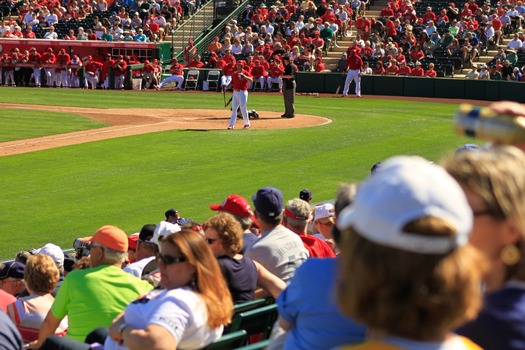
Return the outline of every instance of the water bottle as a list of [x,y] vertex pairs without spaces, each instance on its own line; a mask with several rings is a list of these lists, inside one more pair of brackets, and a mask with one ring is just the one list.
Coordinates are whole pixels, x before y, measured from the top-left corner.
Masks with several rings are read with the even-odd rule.
[[477,107],[467,104],[461,104],[455,114],[454,119],[455,130],[459,135],[472,137],[483,140],[490,141],[497,144],[502,144],[515,145],[525,142],[525,116],[497,115],[488,107]]
[[160,64],[163,64],[164,60],[164,57],[162,53],[161,52],[160,59]]

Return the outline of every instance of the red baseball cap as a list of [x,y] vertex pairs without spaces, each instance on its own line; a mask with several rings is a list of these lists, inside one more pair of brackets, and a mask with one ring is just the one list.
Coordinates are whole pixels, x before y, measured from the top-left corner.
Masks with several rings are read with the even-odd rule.
[[221,204],[214,204],[210,205],[210,210],[221,211],[225,211],[237,216],[249,218],[253,218],[254,213],[249,203],[245,198],[241,196],[236,194],[232,194],[225,199]]
[[135,250],[137,247],[137,242],[139,238],[139,233],[132,233],[128,238],[128,248],[131,249]]

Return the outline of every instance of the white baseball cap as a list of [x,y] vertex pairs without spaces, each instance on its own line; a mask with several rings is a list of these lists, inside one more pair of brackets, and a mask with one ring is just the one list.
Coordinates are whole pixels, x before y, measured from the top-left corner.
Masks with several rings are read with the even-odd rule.
[[37,254],[42,254],[47,255],[51,257],[58,267],[63,267],[64,263],[64,254],[61,248],[55,244],[49,243],[40,248],[35,250],[34,253]]
[[158,245],[159,243],[160,238],[170,234],[175,233],[181,231],[181,227],[177,224],[173,224],[166,221],[161,221],[155,228],[153,236],[149,242],[154,243]]
[[[471,209],[459,184],[441,167],[419,157],[397,156],[390,159],[384,163],[381,171],[367,179],[359,189],[353,203],[342,211],[338,218],[337,227],[342,230],[353,227],[357,233],[369,240],[378,244],[410,252],[426,254],[444,254],[455,248],[466,244],[472,228],[473,216]],[[441,219],[454,226],[456,234],[451,236],[425,236],[403,231],[403,227],[411,221],[429,216]]]
[[314,220],[318,220],[326,218],[334,217],[335,215],[335,206],[329,203],[327,203],[319,206],[315,207],[314,214]]

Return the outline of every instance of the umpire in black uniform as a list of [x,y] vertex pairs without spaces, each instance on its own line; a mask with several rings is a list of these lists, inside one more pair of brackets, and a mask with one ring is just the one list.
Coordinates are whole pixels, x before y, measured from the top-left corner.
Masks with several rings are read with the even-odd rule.
[[285,64],[284,73],[282,77],[283,83],[283,93],[285,108],[285,113],[280,117],[285,118],[295,118],[295,109],[294,102],[296,87],[295,76],[297,71],[297,67],[290,61],[290,57],[286,55],[283,58],[283,63]]

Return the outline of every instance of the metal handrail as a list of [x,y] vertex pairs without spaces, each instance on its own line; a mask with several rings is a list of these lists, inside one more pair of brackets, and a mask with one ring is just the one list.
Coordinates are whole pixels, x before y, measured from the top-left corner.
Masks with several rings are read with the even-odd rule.
[[245,11],[250,2],[248,1],[244,1],[238,5],[230,14],[212,29],[208,32],[207,32],[205,36],[196,43],[198,53],[201,54],[206,51],[211,42],[214,40],[215,36],[219,35],[223,31],[224,27],[228,24],[230,20],[236,18]]
[[191,16],[182,24],[170,33],[172,41],[171,47],[172,57],[177,57],[181,55],[188,40],[197,38],[201,33],[209,28],[213,25],[214,17],[214,11],[207,11],[210,7],[213,8],[214,2],[209,0],[201,9]]
[[[172,33],[172,51],[173,57],[179,58],[183,55],[184,45],[189,39],[193,39],[197,48],[197,53],[201,54],[206,51],[209,45],[213,40],[214,37],[221,33],[229,21],[233,18],[237,18],[240,14],[244,12],[249,4],[249,1],[244,1],[237,6],[230,14],[214,27],[213,24],[215,11],[213,11],[212,20],[209,22],[209,16],[204,15],[201,26],[197,30],[196,20],[191,20],[207,6],[215,6],[215,1],[209,1],[206,5],[202,7],[200,11],[191,17]],[[179,35],[182,31],[181,38],[182,44],[179,51],[175,46],[174,41],[175,35]],[[186,29],[187,25],[191,28]]]

